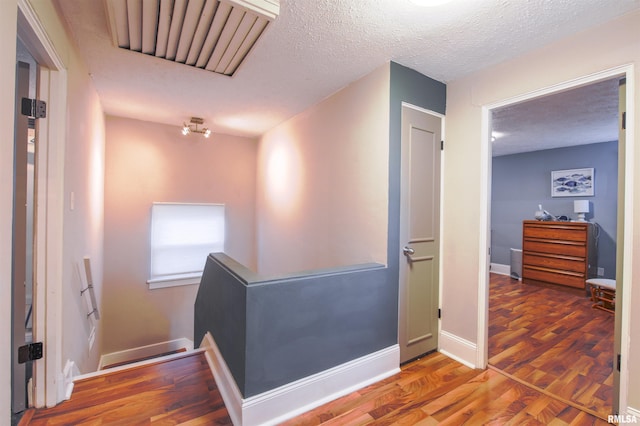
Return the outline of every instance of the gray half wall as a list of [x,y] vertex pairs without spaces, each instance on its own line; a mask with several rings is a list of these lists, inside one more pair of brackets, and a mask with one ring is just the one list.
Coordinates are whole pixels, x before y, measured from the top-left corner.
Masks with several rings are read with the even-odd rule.
[[262,276],[255,274],[222,253],[216,253],[208,256],[195,304],[195,342],[200,342],[207,331],[211,333],[244,398],[248,398],[397,344],[397,289],[388,278],[388,269],[379,264],[369,264],[277,276]]
[[[548,150],[494,157],[492,166],[491,235],[491,263],[510,265],[510,248],[522,249],[522,220],[533,219],[539,203],[544,209],[557,216],[565,215],[574,220],[577,216],[573,211],[573,199],[589,199],[591,212],[587,215],[587,219],[598,224],[600,229],[598,241],[598,266],[604,268],[604,277],[615,279],[616,256],[618,144],[614,141]],[[594,197],[551,197],[551,171],[592,167],[595,169]]]

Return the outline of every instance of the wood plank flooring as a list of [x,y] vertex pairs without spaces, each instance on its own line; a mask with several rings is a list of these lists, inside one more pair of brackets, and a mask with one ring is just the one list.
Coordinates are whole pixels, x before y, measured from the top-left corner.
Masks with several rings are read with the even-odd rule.
[[197,352],[180,358],[106,374],[76,382],[71,398],[55,407],[26,413],[19,425],[135,425],[139,424],[152,425],[232,425],[231,420],[229,416],[203,353]]
[[532,425],[607,425],[607,422],[512,380],[494,370],[473,370],[439,353],[433,353],[424,358],[405,365],[399,374],[338,399],[283,423],[288,426],[373,425]]
[[489,310],[489,364],[545,391],[593,411],[604,417],[612,413],[614,314],[592,308],[592,303],[583,290],[577,290],[538,283],[523,283],[503,275],[491,274]]
[[[439,353],[434,353],[403,366],[400,373],[324,405],[283,423],[290,426],[337,425],[478,425],[482,424],[503,425],[607,425],[605,421],[518,383],[494,370],[474,370]],[[202,354],[196,354],[150,366],[140,367],[77,383],[71,399],[53,408],[38,410],[24,417],[20,425],[230,425],[231,421]]]
[[[567,402],[573,400],[606,416],[610,413],[613,314],[592,309],[587,298],[578,294],[541,286],[524,285],[508,277],[492,276],[490,311],[490,361],[510,376],[492,369],[474,370],[439,353],[434,353],[402,366],[400,373],[312,410],[284,423],[289,426],[338,425],[534,425],[607,425],[605,421]],[[112,373],[76,383],[71,399],[53,408],[28,412],[19,424],[30,425],[230,425],[229,417],[203,354],[195,353],[173,360]],[[515,381],[509,376],[534,383],[543,393]],[[552,392],[557,392],[562,399],[554,398]]]

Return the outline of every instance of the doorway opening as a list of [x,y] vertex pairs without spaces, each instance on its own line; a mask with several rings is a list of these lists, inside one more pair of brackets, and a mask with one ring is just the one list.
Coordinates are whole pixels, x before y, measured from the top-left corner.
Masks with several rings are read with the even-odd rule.
[[14,200],[13,204],[12,257],[12,346],[13,350],[12,383],[12,413],[17,414],[22,412],[33,403],[33,397],[30,390],[33,371],[31,362],[18,355],[33,342],[34,284],[34,227],[35,205],[36,137],[35,119],[22,111],[22,100],[36,98],[37,62],[18,37],[16,53],[16,110],[14,135],[14,179],[13,188]]
[[[46,349],[43,358],[31,362],[32,382],[30,400],[34,407],[52,406],[64,399],[65,388],[60,384],[62,357],[62,338],[60,317],[63,311],[60,287],[63,281],[62,272],[64,193],[64,160],[66,128],[66,104],[67,82],[65,67],[31,5],[23,0],[18,0],[17,37],[32,57],[35,63],[36,97],[46,103],[46,117],[35,120],[36,137],[33,155],[33,200],[33,259],[32,263],[33,281],[31,313],[28,326],[32,328],[31,337],[34,342],[42,342]],[[12,390],[12,396],[19,394]],[[25,304],[25,324],[27,310]],[[22,333],[13,333],[18,337]],[[16,122],[19,115],[15,114]]]
[[[630,217],[632,210],[629,201],[630,197],[624,195],[628,190],[624,184],[625,176],[631,175],[632,159],[624,144],[625,136],[621,132],[618,146],[615,146],[618,139],[601,141],[609,144],[609,148],[617,164],[618,169],[612,178],[614,185],[613,193],[614,201],[608,200],[617,208],[619,215],[613,214],[614,225],[608,227],[602,241],[603,249],[607,249],[604,271],[599,270],[600,276],[611,275],[617,282],[616,316],[608,318],[609,323],[614,323],[613,329],[608,329],[609,337],[614,343],[610,356],[606,361],[609,365],[609,377],[605,378],[610,386],[609,395],[604,395],[604,390],[599,396],[607,400],[611,407],[609,412],[597,414],[601,416],[619,412],[622,407],[626,407],[627,378],[624,373],[620,376],[615,359],[621,353],[623,361],[628,351],[628,346],[620,340],[620,329],[627,329],[629,320],[628,307],[624,308],[629,299],[623,296],[630,290],[630,275],[623,261],[631,253],[631,245],[628,239],[622,238],[625,224],[621,217]],[[500,358],[493,358],[497,354],[492,352],[490,339],[496,335],[499,328],[491,324],[491,281],[497,276],[489,272],[496,267],[493,263],[504,263],[504,246],[494,252],[494,243],[504,239],[504,235],[497,235],[498,231],[489,225],[494,215],[499,216],[505,213],[506,206],[497,206],[492,202],[498,190],[492,182],[493,169],[491,136],[497,140],[504,135],[491,133],[494,113],[498,115],[527,102],[538,102],[548,100],[555,94],[569,94],[571,91],[598,85],[606,85],[615,86],[628,75],[629,71],[626,67],[618,68],[514,98],[483,107],[483,124],[487,130],[483,140],[489,153],[486,171],[487,182],[486,201],[488,224],[486,236],[487,247],[491,248],[491,259],[483,256],[481,268],[487,272],[485,278],[480,281],[480,306],[486,307],[479,320],[479,364],[484,365],[502,362],[510,355],[505,354]],[[530,368],[528,372],[521,371],[511,374],[515,377],[522,376],[536,382],[537,387],[542,389],[552,384],[554,375],[536,367],[546,364],[539,359],[532,364],[528,361],[523,361],[523,366]],[[549,204],[547,208],[541,208],[559,216],[574,216],[572,198],[565,198],[567,206],[553,210],[554,203],[563,198],[551,199],[551,176],[546,169],[537,178],[546,180],[543,190]],[[534,219],[535,211],[539,209],[537,201],[532,200],[525,207],[525,212],[520,212],[521,219],[516,224],[512,221],[509,233],[515,235],[515,239],[522,238],[522,219]],[[589,390],[583,389],[580,393],[581,400],[576,403],[586,408],[591,403],[588,393],[598,392],[596,385]],[[583,300],[591,307],[584,288],[571,296]],[[574,391],[580,386],[575,383],[580,380],[579,373],[566,373],[574,375]],[[591,209],[602,209],[604,203],[599,200],[597,204],[591,203]],[[596,345],[589,343],[578,350],[587,351]],[[591,219],[596,218],[604,212],[592,210]],[[572,395],[567,394],[559,395],[563,399],[571,401]],[[621,98],[632,89],[627,86],[621,92]],[[525,319],[533,324],[537,320],[535,315]],[[495,261],[494,255],[503,257],[503,261]],[[512,354],[524,349],[519,347],[511,350]],[[620,105],[623,109],[627,101],[621,99]],[[528,192],[526,188],[520,188],[523,196]],[[545,165],[545,160],[530,161]],[[505,278],[510,281],[508,265]],[[557,362],[558,368],[557,373],[561,373],[561,363]],[[553,368],[553,361],[549,360],[547,367]],[[574,339],[574,350],[580,344]],[[623,363],[620,370],[628,371]],[[615,181],[623,183],[615,188]],[[523,200],[512,200],[512,205]],[[589,374],[587,370],[592,367],[585,367],[585,374]],[[615,254],[611,256],[611,245]],[[554,149],[565,150],[570,148],[556,148]],[[532,288],[519,284],[529,290]],[[617,128],[619,116],[615,122]],[[619,160],[616,152],[619,148]],[[547,334],[547,338],[551,340],[551,335]],[[552,290],[559,290],[552,285]],[[572,346],[566,341],[565,346]],[[543,196],[538,193],[535,198]],[[537,350],[545,344],[541,343]],[[523,169],[518,168],[518,174]],[[599,189],[608,192],[606,188]],[[517,173],[513,178],[518,179]],[[522,248],[517,246],[508,248]],[[542,292],[548,291],[542,288]],[[553,114],[550,110],[546,112]]]

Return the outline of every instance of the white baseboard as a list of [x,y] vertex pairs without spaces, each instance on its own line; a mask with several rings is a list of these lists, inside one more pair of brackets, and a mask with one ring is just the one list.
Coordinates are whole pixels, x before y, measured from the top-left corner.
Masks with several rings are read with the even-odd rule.
[[239,391],[211,335],[207,333],[201,346],[207,348],[206,353],[215,378],[233,422],[237,426],[275,425],[349,393],[390,376],[399,372],[399,346],[395,345],[327,370],[246,399],[242,399]]
[[211,334],[207,331],[199,347],[205,350],[205,355],[215,380],[217,386],[220,392],[226,408],[233,423],[236,426],[242,425],[242,396],[233,376],[219,350]]
[[195,349],[185,352],[177,353],[168,355],[150,358],[145,360],[132,363],[129,363],[114,367],[78,375],[73,377],[73,382],[101,376],[108,375],[129,369],[168,361],[192,355],[204,351],[203,349]]
[[493,273],[510,276],[511,272],[511,268],[510,265],[499,264],[495,263],[490,263],[490,271]]
[[74,362],[68,359],[63,370],[62,375],[62,379],[60,382],[62,389],[59,389],[58,395],[64,395],[64,400],[68,400],[71,396],[74,386],[74,378],[79,375],[80,372]]
[[190,339],[184,338],[177,339],[158,343],[121,351],[115,352],[101,356],[99,363],[98,370],[101,370],[105,366],[122,363],[133,360],[140,359],[168,352],[172,352],[183,348],[189,351],[193,350],[194,344]]
[[628,415],[635,416],[638,422],[640,423],[640,410],[635,408],[629,407],[627,407],[626,412]]
[[477,353],[477,345],[474,343],[445,331],[441,330],[439,337],[439,352],[471,368],[480,368],[476,365]]

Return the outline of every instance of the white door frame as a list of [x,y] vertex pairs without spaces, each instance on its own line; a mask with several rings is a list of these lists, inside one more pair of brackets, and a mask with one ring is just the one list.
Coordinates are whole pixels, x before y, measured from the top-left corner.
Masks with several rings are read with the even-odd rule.
[[66,131],[66,113],[67,73],[63,63],[35,12],[27,0],[18,0],[18,15],[17,34],[40,66],[39,79],[39,98],[47,102],[47,117],[38,120],[37,124],[36,177],[36,211],[34,236],[36,242],[34,252],[35,265],[34,272],[34,314],[33,333],[34,341],[42,341],[44,345],[44,358],[34,363],[33,381],[35,386],[34,403],[36,407],[53,406],[62,401],[65,395],[61,371],[62,339],[62,268],[64,201],[64,162]]
[[[497,108],[608,79],[616,77],[625,78],[627,83],[626,90],[627,95],[626,104],[626,138],[624,166],[625,170],[625,182],[634,183],[634,143],[635,139],[634,80],[634,65],[630,64],[595,73],[500,101],[482,106],[480,179],[486,184],[481,185],[480,204],[480,250],[478,306],[478,336],[477,367],[486,369],[488,362],[488,310],[490,246],[491,154],[490,132],[491,110]],[[627,413],[629,378],[629,339],[632,280],[633,238],[625,238],[622,249],[623,263],[622,277],[623,283],[622,304],[618,306],[621,310],[621,344],[620,351],[621,357],[619,399],[619,413]],[[625,235],[633,235],[633,185],[627,184],[624,191],[624,223],[616,226],[624,226]]]

